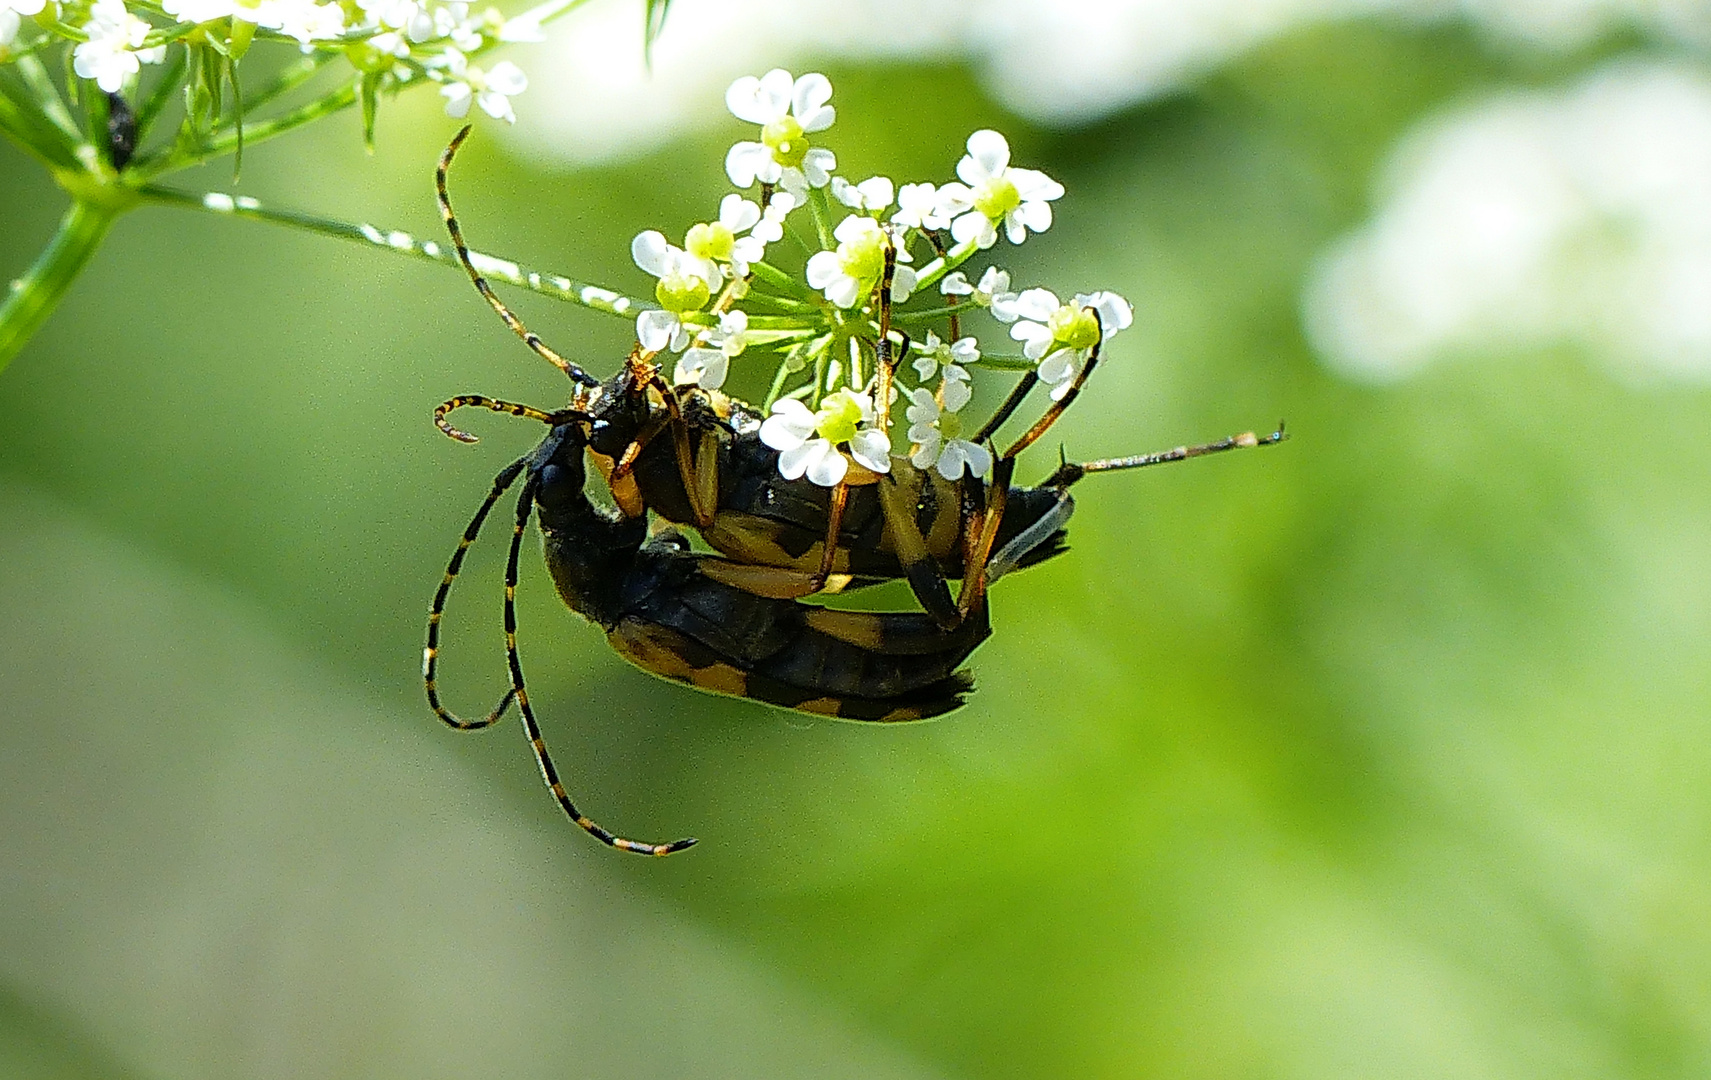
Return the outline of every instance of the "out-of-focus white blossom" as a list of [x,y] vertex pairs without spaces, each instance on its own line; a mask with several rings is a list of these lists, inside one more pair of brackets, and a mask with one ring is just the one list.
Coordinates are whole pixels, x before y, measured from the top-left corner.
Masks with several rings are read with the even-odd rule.
[[141,63],[158,63],[164,58],[165,47],[139,49],[152,29],[149,23],[131,14],[121,0],[95,0],[89,11],[89,19],[82,28],[89,39],[78,44],[73,51],[73,67],[78,76],[96,81],[101,89],[109,93],[119,93],[126,79],[139,72]]

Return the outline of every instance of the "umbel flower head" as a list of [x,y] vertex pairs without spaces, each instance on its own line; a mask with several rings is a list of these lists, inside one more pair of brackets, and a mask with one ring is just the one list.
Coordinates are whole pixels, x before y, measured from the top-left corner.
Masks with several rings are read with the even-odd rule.
[[[776,70],[735,81],[725,99],[735,117],[762,126],[760,141],[740,140],[726,154],[727,174],[740,190],[724,196],[717,219],[692,224],[678,247],[661,230],[644,230],[631,242],[634,262],[655,279],[654,307],[636,315],[637,336],[644,351],[679,353],[671,374],[674,384],[716,390],[746,364],[767,364],[772,387],[758,437],[777,452],[780,476],[830,487],[847,482],[857,466],[871,474],[893,469],[893,428],[909,440],[899,460],[950,480],[992,469],[993,453],[965,430],[960,413],[974,398],[974,381],[1031,366],[1059,399],[1084,367],[1092,345],[1129,325],[1132,310],[1115,292],[1080,293],[1066,305],[1044,288],[1013,290],[1008,272],[989,265],[972,285],[963,264],[1003,234],[1015,245],[1051,228],[1051,204],[1065,189],[1041,171],[1012,165],[1009,143],[995,130],[972,133],[951,178],[897,182],[883,174],[853,182],[837,174],[834,154],[808,140],[833,126],[832,86],[825,76]],[[1012,352],[981,344],[979,329],[961,320],[978,320],[1003,343],[1007,323]],[[758,182],[767,201],[745,197]],[[910,307],[919,292],[928,302]]]

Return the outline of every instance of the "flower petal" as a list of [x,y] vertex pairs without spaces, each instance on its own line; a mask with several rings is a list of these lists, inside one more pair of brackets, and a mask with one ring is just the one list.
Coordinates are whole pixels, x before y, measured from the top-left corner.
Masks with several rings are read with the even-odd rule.
[[836,167],[836,158],[832,151],[818,147],[812,147],[805,153],[802,168],[809,185],[816,188],[826,186],[829,182],[830,176]]
[[971,134],[967,141],[968,154],[958,162],[957,171],[958,177],[971,186],[976,186],[993,177],[1003,174],[1008,165],[1010,153],[1007,141],[1001,133],[990,129],[983,129]]
[[734,144],[728,152],[725,163],[727,174],[734,185],[740,188],[751,187],[768,165],[776,166],[769,149],[760,142],[742,141]]
[[[655,230],[647,230],[637,235],[632,242],[632,257],[639,268],[656,277],[664,277],[672,269],[672,261],[670,257],[671,246],[662,233]],[[449,86],[441,92],[449,92]]]
[[808,73],[795,80],[792,91],[791,111],[806,133],[816,132],[831,126],[835,119],[835,109],[826,104],[832,95],[832,87],[828,79],[821,73]]
[[890,444],[888,436],[876,429],[868,428],[858,431],[850,443],[851,453],[858,462],[875,472],[887,474],[890,470]]
[[811,482],[824,487],[832,487],[842,481],[847,473],[849,464],[848,459],[825,439],[817,439],[807,445],[808,459],[806,463],[806,474]]
[[1062,197],[1066,191],[1061,184],[1041,171],[1030,169],[1010,169],[1006,176],[1015,184],[1019,195],[1023,201],[1055,200]]
[[1054,293],[1044,288],[1031,288],[1020,293],[1013,303],[1013,308],[1020,317],[1042,323],[1049,319],[1062,305]]
[[763,423],[760,430],[761,441],[771,448],[782,451],[799,448],[814,431],[816,423],[815,414],[798,400],[789,397],[774,403],[772,413]]
[[943,399],[943,406],[946,412],[957,412],[967,405],[972,396],[972,389],[967,381],[958,381],[950,377],[947,370],[947,374],[941,385],[940,393]]
[[659,351],[665,349],[671,342],[680,325],[678,317],[673,313],[659,309],[651,309],[640,312],[637,318],[637,337],[643,348],[650,351]]

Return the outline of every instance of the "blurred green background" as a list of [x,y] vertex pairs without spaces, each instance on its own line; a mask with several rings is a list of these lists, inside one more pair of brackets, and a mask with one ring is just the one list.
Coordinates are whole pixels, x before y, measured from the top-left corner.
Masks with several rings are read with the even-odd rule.
[[[1638,42],[1618,35],[1570,53],[1514,52],[1455,22],[1308,25],[1261,44],[1181,91],[1087,126],[1047,131],[1007,114],[958,63],[801,62],[833,78],[841,172],[944,180],[970,129],[992,125],[1069,189],[1049,234],[1000,256],[1022,282],[1124,293],[1138,317],[1056,433],[1073,457],[1156,450],[1289,420],[1284,447],[1085,483],[1067,556],[1001,583],[971,705],[941,722],[891,729],[828,723],[688,691],[630,669],[559,605],[536,559],[519,590],[525,664],[554,750],[589,813],[632,837],[701,836],[693,853],[651,862],[603,850],[561,819],[514,728],[462,736],[439,727],[420,699],[424,609],[490,476],[538,437],[534,426],[475,417],[481,446],[453,445],[428,423],[433,404],[462,391],[556,405],[563,379],[516,343],[457,272],[253,223],[154,209],[127,217],[57,315],[0,380],[0,1069],[5,1077],[1690,1077],[1711,1072],[1711,391],[1691,383],[1621,384],[1571,345],[1472,356],[1384,386],[1348,382],[1318,362],[1300,330],[1302,284],[1324,246],[1368,217],[1375,169],[1422,116],[1497,87],[1553,85]],[[626,164],[569,171],[532,164],[482,128],[459,165],[460,214],[479,248],[640,293],[628,238],[700,217],[726,188],[721,154],[741,126],[727,120]],[[407,95],[382,116],[380,153],[364,155],[354,115],[252,151],[238,190],[266,201],[433,235],[432,160],[454,128],[431,95]],[[500,691],[500,535],[476,550],[452,604],[445,684],[456,708],[474,712]],[[22,268],[51,232],[61,197],[9,146],[0,152],[0,267]],[[560,349],[610,372],[634,332],[622,321],[522,295],[515,304]],[[175,180],[192,191],[231,186],[219,166]],[[1042,447],[1024,479],[1055,464]]]

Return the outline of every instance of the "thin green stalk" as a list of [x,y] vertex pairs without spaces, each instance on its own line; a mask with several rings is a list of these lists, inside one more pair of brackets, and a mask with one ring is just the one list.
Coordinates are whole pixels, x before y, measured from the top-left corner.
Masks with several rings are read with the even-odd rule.
[[971,309],[971,305],[965,303],[893,314],[892,325],[918,325],[940,319],[950,315],[959,315],[968,313]]
[[835,250],[837,245],[833,235],[833,227],[830,220],[829,188],[809,188],[808,195],[808,204],[822,250]]
[[116,207],[75,199],[66,212],[54,237],[24,276],[13,283],[0,310],[0,369],[1,373],[49,316],[97,249],[120,212]]
[[[382,230],[370,224],[353,224],[295,211],[267,208],[252,198],[215,192],[199,195],[151,185],[137,192],[147,202],[267,222],[462,269],[451,244],[419,239],[399,230]],[[655,305],[597,286],[554,274],[535,271],[513,262],[471,251],[471,260],[485,277],[613,315],[633,318],[639,311]]]
[[[241,142],[249,148],[350,106],[356,101],[354,85],[347,85],[279,116],[247,125],[242,133]],[[141,167],[132,166],[126,173],[145,182],[155,179],[163,174],[205,162],[232,152],[240,140],[235,133],[229,131],[211,139],[187,153],[171,153]]]
[[160,74],[153,90],[136,114],[137,132],[136,141],[139,148],[144,144],[161,114],[180,89],[180,82],[188,62],[189,46],[181,44],[169,47],[170,58]]
[[57,127],[43,125],[34,109],[22,106],[5,78],[0,78],[0,129],[22,149],[36,157],[51,169],[74,169],[80,167],[73,145],[68,143]]
[[922,266],[917,275],[915,291],[920,292],[938,283],[947,273],[958,268],[980,249],[974,238],[953,247],[945,256],[935,259]]
[[81,129],[71,115],[64,101],[40,60],[33,56],[19,57],[14,65],[28,88],[35,96],[44,116],[51,120],[71,146],[78,146],[85,142]]
[[751,273],[755,280],[776,290],[789,293],[800,303],[816,308],[824,306],[823,298],[792,276],[764,261],[758,261],[750,264]]

